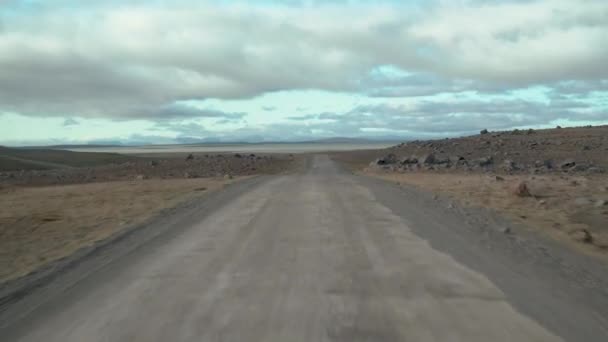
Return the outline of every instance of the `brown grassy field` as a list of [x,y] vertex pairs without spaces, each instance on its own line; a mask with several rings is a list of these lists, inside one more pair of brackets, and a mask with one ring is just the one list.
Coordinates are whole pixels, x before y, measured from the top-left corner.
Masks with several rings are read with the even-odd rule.
[[26,275],[45,264],[67,256],[83,247],[105,239],[118,232],[143,222],[152,217],[162,209],[173,207],[182,202],[220,189],[226,184],[235,180],[221,178],[124,181],[56,186],[34,187],[12,187],[0,190],[0,283]]

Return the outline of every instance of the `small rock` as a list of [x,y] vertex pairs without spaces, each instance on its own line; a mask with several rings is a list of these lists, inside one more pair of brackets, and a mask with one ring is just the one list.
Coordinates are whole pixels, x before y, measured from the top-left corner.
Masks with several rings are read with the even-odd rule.
[[435,163],[435,158],[434,154],[429,154],[423,157],[418,161],[424,164],[431,164]]
[[495,176],[495,180],[498,181],[504,181],[504,178],[500,176],[496,175],[498,176]]
[[601,168],[599,167],[595,167],[595,166],[593,167],[589,167],[586,171],[589,173],[602,173],[605,171]]
[[588,170],[588,166],[580,164],[576,164],[578,165],[575,165],[568,170],[571,172],[582,172]]
[[456,155],[457,156],[451,156],[449,157],[449,161],[454,164],[462,164],[466,163],[466,159],[464,157]]
[[562,127],[558,125],[557,127],[556,125],[556,129],[561,129]]
[[141,174],[138,175],[134,178],[137,180],[144,180],[148,178],[145,175]]
[[572,159],[567,159],[565,160],[559,164],[559,165],[561,169],[568,169],[575,166],[576,164],[576,162]]
[[405,165],[406,164],[416,164],[418,163],[418,159],[414,156],[410,157],[409,157],[401,159],[400,163]]
[[489,133],[487,129],[484,129],[479,132],[481,133],[479,134],[484,135]]
[[382,158],[379,158],[375,161],[376,165],[386,165],[393,164],[397,162],[397,158],[396,155],[392,154],[390,154]]
[[586,229],[582,229],[575,231],[573,234],[575,239],[584,243],[588,243],[589,244],[593,243],[594,239],[591,233]]
[[510,234],[512,232],[510,227],[503,227],[501,230],[502,233],[505,234]]
[[514,194],[519,197],[530,197],[532,196],[526,183],[524,182],[520,182],[516,187],[514,190]]
[[583,146],[582,150],[586,151],[591,150],[591,147],[586,145],[584,146]]
[[513,171],[517,170],[517,167],[514,161],[510,160],[504,160],[503,165],[503,169],[506,171]]
[[597,201],[596,202],[594,205],[596,208],[600,208],[607,205],[608,203],[608,201],[604,200],[605,199],[601,199]]
[[189,154],[186,158],[186,161],[193,160],[194,158],[193,154]]
[[578,206],[585,206],[591,204],[591,203],[590,199],[582,197],[581,197],[574,199],[574,204]]
[[233,176],[230,174],[226,174],[222,177],[225,179],[233,179]]
[[493,159],[490,155],[490,157],[486,157],[480,158],[476,160],[477,165],[482,166],[480,167],[492,165],[493,163]]
[[233,157],[238,158],[242,158],[242,155],[238,153],[237,153],[233,155],[235,156]]

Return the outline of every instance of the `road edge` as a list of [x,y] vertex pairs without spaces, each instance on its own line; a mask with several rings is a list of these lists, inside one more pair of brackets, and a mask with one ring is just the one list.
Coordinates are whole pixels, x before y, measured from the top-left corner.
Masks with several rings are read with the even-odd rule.
[[80,281],[109,264],[132,252],[153,240],[161,238],[169,233],[176,234],[188,228],[190,224],[199,220],[225,205],[233,198],[258,186],[268,180],[270,176],[258,175],[228,184],[223,188],[200,197],[187,200],[178,204],[174,207],[163,209],[141,223],[120,231],[91,245],[80,249],[68,256],[52,262],[31,273],[19,278],[0,284],[0,329],[10,326],[41,305],[56,294],[70,288]]

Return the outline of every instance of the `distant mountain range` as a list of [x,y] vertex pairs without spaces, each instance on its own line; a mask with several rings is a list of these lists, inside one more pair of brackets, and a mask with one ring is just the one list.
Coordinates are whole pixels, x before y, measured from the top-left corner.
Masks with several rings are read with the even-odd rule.
[[106,143],[76,144],[61,144],[41,146],[33,146],[19,147],[25,149],[65,149],[88,148],[101,148],[114,147],[137,146],[172,145],[245,145],[268,144],[356,144],[374,143],[383,142],[399,142],[407,140],[402,137],[360,138],[343,137],[326,138],[310,140],[294,141],[223,141],[207,139],[187,138],[181,138],[172,143],[163,143],[159,144],[139,142],[122,143],[118,141],[114,141]]

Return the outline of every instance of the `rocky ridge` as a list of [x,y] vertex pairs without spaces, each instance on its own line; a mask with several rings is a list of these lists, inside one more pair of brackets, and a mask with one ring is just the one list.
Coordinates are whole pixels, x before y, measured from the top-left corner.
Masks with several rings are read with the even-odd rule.
[[479,135],[457,138],[437,140],[413,141],[400,144],[387,150],[385,155],[371,162],[370,167],[381,170],[401,172],[418,171],[443,171],[490,172],[511,174],[524,173],[550,173],[559,172],[593,174],[604,173],[608,168],[608,126],[543,130],[520,130],[497,132],[481,131]]

